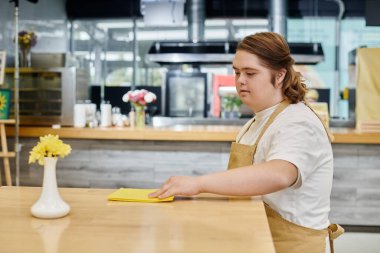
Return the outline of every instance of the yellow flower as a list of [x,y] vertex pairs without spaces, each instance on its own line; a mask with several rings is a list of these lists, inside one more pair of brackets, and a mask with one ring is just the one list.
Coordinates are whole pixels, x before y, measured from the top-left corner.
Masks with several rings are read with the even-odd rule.
[[36,45],[37,41],[37,37],[35,33],[33,32],[22,31],[20,32],[19,33],[19,37],[18,37],[20,49],[25,49],[30,50],[30,48]]
[[29,163],[33,163],[37,161],[41,165],[45,164],[44,163],[44,157],[59,157],[63,158],[69,154],[70,154],[71,150],[71,149],[70,145],[66,144],[65,144],[60,140],[58,135],[53,135],[49,134],[42,137],[40,137],[40,142],[38,142],[36,146],[32,148],[30,152],[29,161]]
[[0,95],[0,110],[4,110],[5,106],[6,106],[7,100],[5,96],[1,94]]

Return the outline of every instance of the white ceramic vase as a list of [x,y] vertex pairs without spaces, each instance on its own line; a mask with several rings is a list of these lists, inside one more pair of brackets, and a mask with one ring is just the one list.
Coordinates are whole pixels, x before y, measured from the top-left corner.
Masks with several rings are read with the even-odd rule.
[[44,170],[43,185],[41,194],[39,198],[35,204],[31,208],[31,212],[33,216],[40,218],[47,218],[45,219],[54,218],[58,218],[66,216],[70,211],[70,207],[61,197],[58,190],[56,176],[56,168],[57,158],[44,157]]

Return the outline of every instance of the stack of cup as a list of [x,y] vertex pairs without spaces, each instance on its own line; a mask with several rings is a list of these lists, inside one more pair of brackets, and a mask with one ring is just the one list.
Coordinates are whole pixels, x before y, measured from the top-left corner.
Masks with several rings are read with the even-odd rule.
[[74,127],[80,128],[84,128],[86,125],[86,104],[80,103],[74,105]]
[[108,127],[112,125],[112,108],[111,104],[107,103],[102,103],[100,107],[101,115],[101,121],[100,126],[104,127]]
[[91,128],[96,127],[98,124],[96,117],[96,104],[92,103],[90,102],[92,101],[86,101],[86,125]]

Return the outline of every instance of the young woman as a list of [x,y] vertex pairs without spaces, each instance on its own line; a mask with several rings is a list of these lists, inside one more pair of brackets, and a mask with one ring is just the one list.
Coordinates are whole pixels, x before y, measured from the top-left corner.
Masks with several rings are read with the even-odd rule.
[[[237,135],[236,142],[232,143],[229,162],[227,171],[195,177],[178,176],[172,177],[158,190],[150,196],[162,198],[175,195],[193,195],[205,192],[218,194],[247,196],[262,195],[275,246],[277,252],[325,252],[325,240],[328,234],[330,202],[333,174],[333,157],[329,134],[320,119],[307,105],[304,99],[307,90],[300,74],[293,69],[294,61],[290,55],[288,44],[280,35],[270,32],[264,32],[246,37],[239,43],[233,63],[237,91],[243,103],[255,112],[255,117],[248,122]],[[333,230],[341,229],[335,225]]]

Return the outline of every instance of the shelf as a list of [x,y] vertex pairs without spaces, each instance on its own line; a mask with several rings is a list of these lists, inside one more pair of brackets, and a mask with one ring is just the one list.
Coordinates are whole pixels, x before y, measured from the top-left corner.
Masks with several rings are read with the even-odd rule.
[[15,124],[15,119],[0,119],[0,124],[4,123],[5,124]]
[[[38,87],[35,87],[31,88],[19,88],[19,92],[35,92],[46,91],[61,92],[62,89],[60,88],[52,88]],[[14,89],[15,88],[11,88],[12,92]]]
[[37,101],[34,99],[19,99],[19,102],[22,103],[33,103],[37,104],[46,103],[61,103],[62,101],[61,99],[43,100],[39,99],[39,101]]
[[[55,70],[55,71],[49,68],[43,69],[45,68],[19,68],[19,73],[43,73],[47,72],[52,73],[56,73],[60,74],[61,72],[59,70]],[[7,74],[14,73],[15,71],[15,69],[13,68],[5,68],[5,73]]]
[[47,112],[38,112],[38,114],[34,111],[20,111],[20,116],[30,116],[43,117],[54,116],[58,116],[60,115],[59,112],[55,112],[51,111]]

